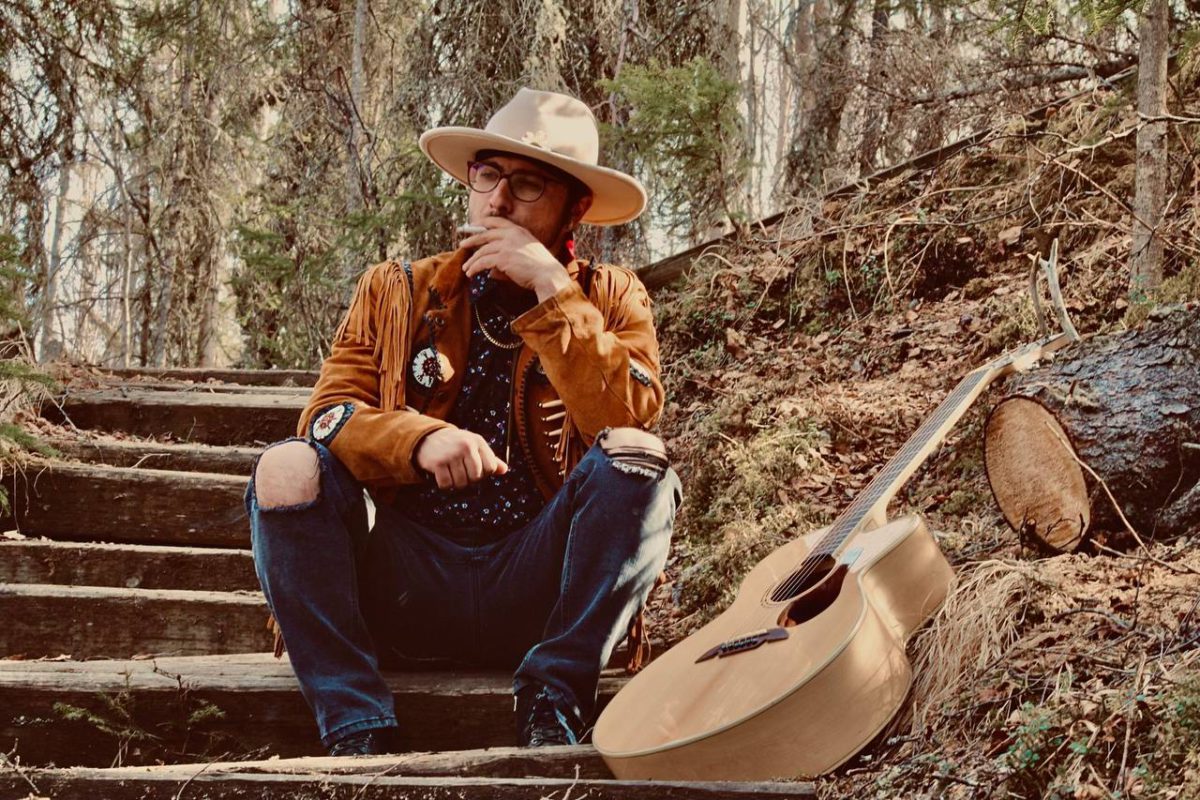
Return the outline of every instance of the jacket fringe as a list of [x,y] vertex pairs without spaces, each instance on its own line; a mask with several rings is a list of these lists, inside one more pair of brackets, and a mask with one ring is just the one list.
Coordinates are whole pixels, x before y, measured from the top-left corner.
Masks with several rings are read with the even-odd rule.
[[[395,262],[387,262],[369,270],[360,278],[348,313],[335,335],[335,342],[371,347],[378,371],[380,390],[380,408],[386,412],[399,409],[409,349],[407,323],[412,300],[402,266]],[[376,330],[369,329],[371,320],[376,321]]]

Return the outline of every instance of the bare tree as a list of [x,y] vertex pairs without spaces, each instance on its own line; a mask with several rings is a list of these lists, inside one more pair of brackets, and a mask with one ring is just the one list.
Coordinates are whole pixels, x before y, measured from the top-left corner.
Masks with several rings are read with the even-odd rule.
[[1167,138],[1166,105],[1170,25],[1170,7],[1167,0],[1148,0],[1139,15],[1138,31],[1140,40],[1137,103],[1141,123],[1136,142],[1137,151],[1132,244],[1130,263],[1130,295],[1136,301],[1143,301],[1152,296],[1162,282],[1163,272],[1163,242],[1156,230],[1162,220],[1167,194]]

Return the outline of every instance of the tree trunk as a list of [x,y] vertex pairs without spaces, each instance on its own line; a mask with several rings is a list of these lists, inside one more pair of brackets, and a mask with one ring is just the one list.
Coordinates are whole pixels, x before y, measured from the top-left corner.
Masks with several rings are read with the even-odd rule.
[[888,30],[890,23],[889,10],[890,0],[874,0],[869,41],[870,47],[870,64],[866,89],[866,104],[863,137],[860,145],[858,163],[860,177],[873,173],[878,165],[877,155],[884,139],[886,115],[883,95],[880,91],[886,80],[885,62]]
[[71,137],[67,137],[60,149],[59,185],[51,236],[50,252],[46,261],[46,271],[41,299],[41,346],[38,360],[44,363],[58,359],[63,353],[63,342],[56,329],[59,316],[56,312],[60,272],[63,264],[63,249],[64,217],[67,207],[67,199],[71,189],[72,147]]
[[820,13],[826,4],[818,4],[814,11],[814,19],[822,38],[816,50],[814,69],[798,80],[811,82],[812,107],[802,114],[805,109],[797,109],[797,115],[804,119],[795,126],[786,166],[788,189],[794,196],[823,191],[826,183],[824,172],[833,159],[840,133],[843,116],[850,88],[850,53],[855,5],[854,0],[838,0],[828,14]]
[[1143,302],[1150,298],[1161,284],[1163,269],[1163,241],[1157,230],[1162,218],[1167,192],[1167,123],[1160,118],[1167,113],[1166,99],[1170,22],[1170,9],[1167,0],[1148,0],[1140,15],[1138,31],[1140,40],[1138,86],[1138,112],[1143,121],[1136,140],[1136,165],[1133,231],[1130,270],[1130,297],[1135,302]]
[[363,100],[365,80],[364,53],[368,7],[368,0],[356,0],[352,41],[349,110],[349,124],[347,136],[346,193],[346,208],[348,212],[355,212],[361,209],[363,202],[360,149],[362,132],[361,115],[363,111]]
[[[1143,327],[1117,335],[1095,338],[1061,352],[1057,361],[1014,378],[1008,398],[995,409],[985,430],[985,459],[992,488],[1007,520],[1055,550],[1072,549],[1089,526],[1114,532],[1125,527],[1100,483],[1065,450],[1068,440],[1080,461],[1096,473],[1110,491],[1130,524],[1144,538],[1180,536],[1200,523],[1200,401],[1194,388],[1200,384],[1200,307],[1193,306],[1155,313]],[[1011,405],[1012,397],[1034,402]],[[1087,481],[1086,496],[1077,481]],[[1047,421],[1061,425],[1060,434]]]

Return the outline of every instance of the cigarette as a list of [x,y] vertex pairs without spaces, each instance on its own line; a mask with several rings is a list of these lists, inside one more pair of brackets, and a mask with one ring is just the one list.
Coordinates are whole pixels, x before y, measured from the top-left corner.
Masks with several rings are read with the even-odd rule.
[[457,232],[464,234],[471,235],[479,234],[487,231],[488,229],[482,226],[470,224],[464,224],[457,227]]

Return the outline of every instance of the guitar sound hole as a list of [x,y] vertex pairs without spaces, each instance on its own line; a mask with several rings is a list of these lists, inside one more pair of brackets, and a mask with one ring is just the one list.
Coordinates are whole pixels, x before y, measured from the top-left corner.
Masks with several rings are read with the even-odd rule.
[[840,593],[843,581],[848,571],[847,565],[838,563],[831,558],[827,558],[828,564],[822,564],[819,571],[815,570],[802,584],[802,588],[787,595],[794,598],[785,608],[776,621],[781,627],[793,627],[814,618],[834,603]]
[[769,598],[774,602],[781,602],[797,597],[823,581],[837,567],[837,562],[831,555],[822,555],[815,558],[808,558],[792,573],[778,585]]

